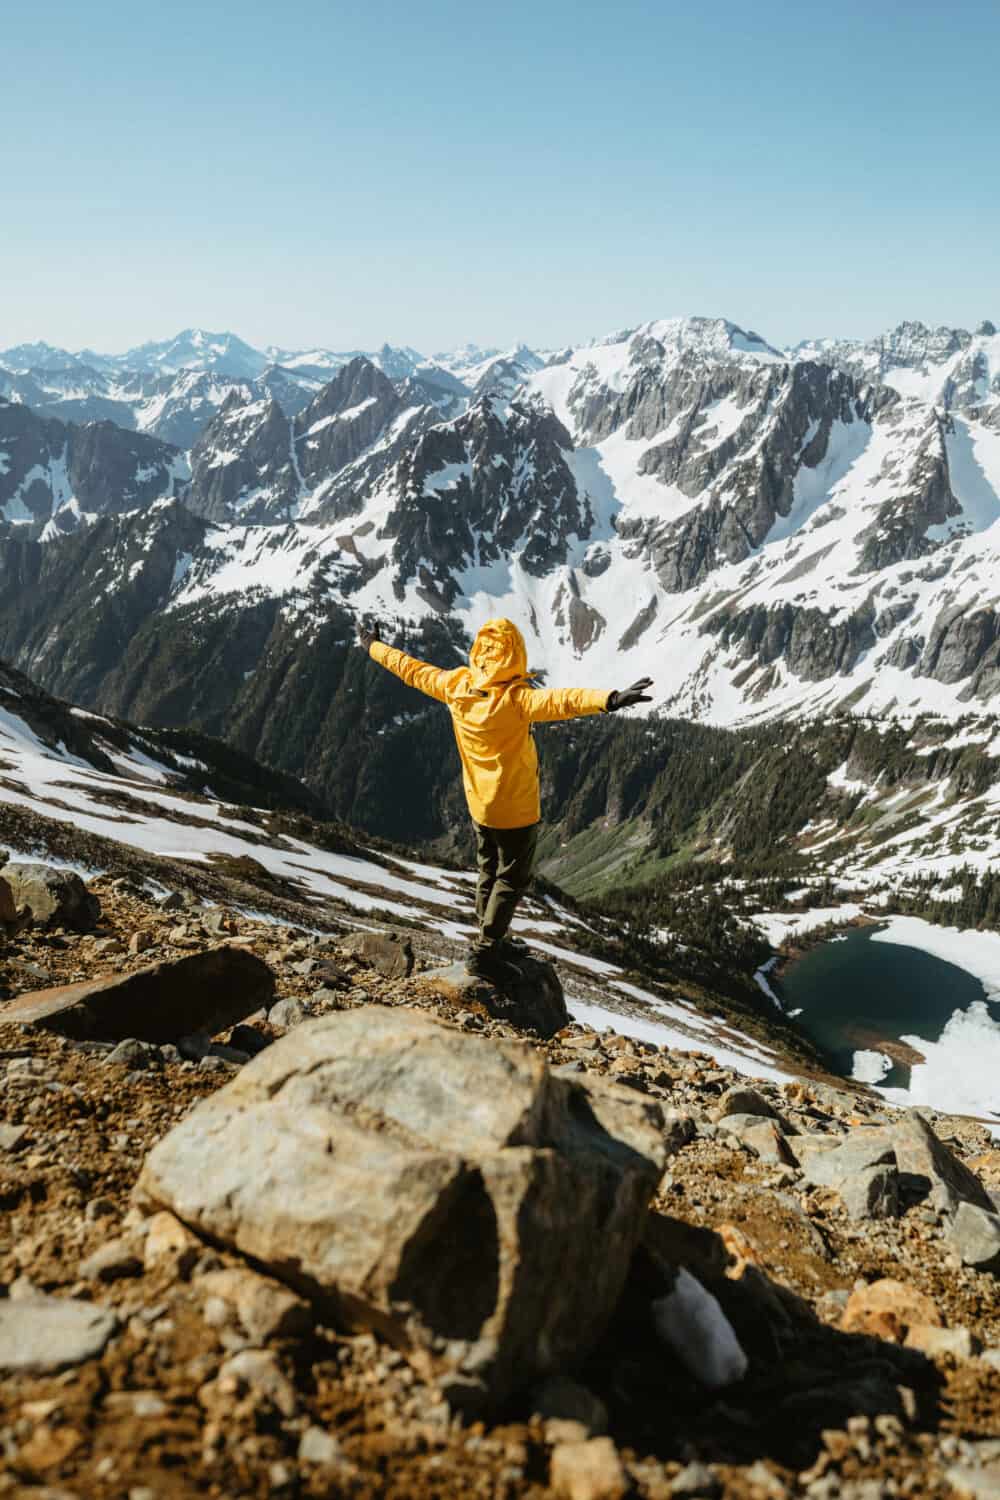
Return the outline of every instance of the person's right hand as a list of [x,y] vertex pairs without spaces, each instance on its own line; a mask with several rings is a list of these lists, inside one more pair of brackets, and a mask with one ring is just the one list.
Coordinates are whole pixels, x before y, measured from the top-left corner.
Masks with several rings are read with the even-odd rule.
[[374,641],[381,640],[380,629],[380,625],[378,621],[374,621],[370,627],[363,625],[359,627],[359,643],[366,652],[370,651],[371,646]]
[[639,703],[652,701],[652,697],[646,694],[645,690],[652,686],[652,678],[642,678],[625,690],[611,692],[608,697],[606,705],[606,712],[612,712],[631,707]]

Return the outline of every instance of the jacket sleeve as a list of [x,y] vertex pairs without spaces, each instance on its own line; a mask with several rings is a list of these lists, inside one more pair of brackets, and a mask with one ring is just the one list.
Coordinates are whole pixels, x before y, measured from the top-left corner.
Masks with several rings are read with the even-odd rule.
[[446,701],[446,688],[451,672],[433,666],[379,641],[373,641],[369,653],[372,659],[396,675],[406,684],[442,702]]
[[543,722],[563,720],[605,712],[610,693],[606,690],[568,688],[564,689],[533,689],[523,688],[518,693],[518,701],[527,718],[532,722]]

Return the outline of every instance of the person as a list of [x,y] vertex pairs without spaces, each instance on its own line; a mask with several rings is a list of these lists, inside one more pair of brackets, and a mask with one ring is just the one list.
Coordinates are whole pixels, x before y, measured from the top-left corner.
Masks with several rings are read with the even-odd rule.
[[519,901],[529,885],[535,861],[541,812],[538,762],[531,725],[615,711],[653,700],[644,692],[653,682],[646,677],[623,691],[572,688],[552,689],[533,687],[523,635],[512,621],[499,617],[486,622],[476,636],[469,655],[469,665],[447,670],[430,665],[382,642],[378,623],[359,631],[359,642],[373,660],[411,686],[448,706],[462,764],[464,790],[476,837],[478,871],[476,905],[479,932],[466,963],[470,973],[492,979],[515,978],[518,958],[528,950],[509,938],[509,928]]

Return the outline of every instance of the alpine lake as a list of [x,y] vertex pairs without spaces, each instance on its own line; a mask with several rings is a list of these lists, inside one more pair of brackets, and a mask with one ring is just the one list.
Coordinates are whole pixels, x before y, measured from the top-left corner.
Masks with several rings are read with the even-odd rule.
[[[901,1039],[908,1037],[937,1042],[951,1015],[987,998],[983,985],[973,974],[918,948],[874,940],[878,926],[853,927],[811,948],[790,964],[780,976],[769,978],[787,1013],[794,1013],[798,1025],[822,1050],[839,1073],[851,1078],[857,1051],[879,1052],[892,1060],[892,1068],[878,1080],[884,1086],[908,1088],[911,1065],[923,1060],[919,1050]],[[1000,1006],[990,1002],[989,1011],[1000,1022]]]

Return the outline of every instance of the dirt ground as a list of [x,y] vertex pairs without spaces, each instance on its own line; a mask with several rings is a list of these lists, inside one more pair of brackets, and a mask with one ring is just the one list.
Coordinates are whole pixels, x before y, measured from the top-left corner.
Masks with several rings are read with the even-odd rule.
[[[713,1495],[758,1500],[787,1495],[933,1497],[1000,1490],[961,1490],[960,1470],[986,1485],[1000,1461],[1000,1353],[1000,1279],[962,1266],[937,1215],[919,1206],[894,1219],[851,1222],[834,1192],[809,1188],[791,1167],[764,1159],[711,1124],[721,1094],[740,1080],[704,1054],[671,1052],[572,1027],[551,1042],[532,1041],[555,1065],[572,1064],[626,1081],[692,1124],[693,1137],[672,1155],[621,1305],[602,1342],[572,1375],[604,1405],[621,1476],[616,1498]],[[261,1344],[220,1313],[201,1285],[214,1270],[240,1262],[210,1245],[147,1269],[132,1190],[146,1152],[192,1105],[233,1076],[232,1066],[174,1059],[137,1070],[106,1061],[107,1052],[3,1021],[0,1007],[0,1124],[8,1128],[0,1152],[0,1295],[24,1299],[43,1291],[113,1307],[121,1324],[102,1355],[58,1374],[0,1380],[0,1495],[89,1500],[326,1496],[416,1500],[552,1496],[553,1451],[574,1434],[551,1425],[526,1392],[489,1423],[465,1424],[401,1356],[368,1333],[350,1334],[322,1324],[266,1342],[278,1380],[269,1391],[225,1370],[228,1360]],[[0,975],[8,995],[182,953],[219,938],[203,928],[206,909],[163,912],[126,885],[96,881],[104,914],[97,934],[26,933],[6,945]],[[278,997],[298,998],[316,1011],[371,1004],[417,1005],[485,1038],[513,1033],[474,1009],[457,1011],[419,976],[394,981],[350,957],[337,942],[223,913],[229,938],[247,942],[275,970]],[[698,1384],[656,1337],[649,1310],[676,1264],[686,1265],[717,1295],[751,1362],[740,1384],[714,1393]],[[930,1299],[939,1323],[956,1336],[950,1353],[840,1328],[849,1295],[887,1277]],[[871,1095],[830,1093],[809,1082],[767,1090],[792,1129],[840,1130],[891,1115]],[[1000,1155],[978,1124],[937,1120],[934,1128],[991,1188],[1000,1188]],[[107,1273],[86,1272],[87,1257],[119,1240],[135,1249]],[[616,1500],[606,1487],[574,1490],[569,1500]],[[266,1041],[276,1031],[259,1015],[250,1022]],[[138,931],[150,942],[140,955],[127,952]]]

